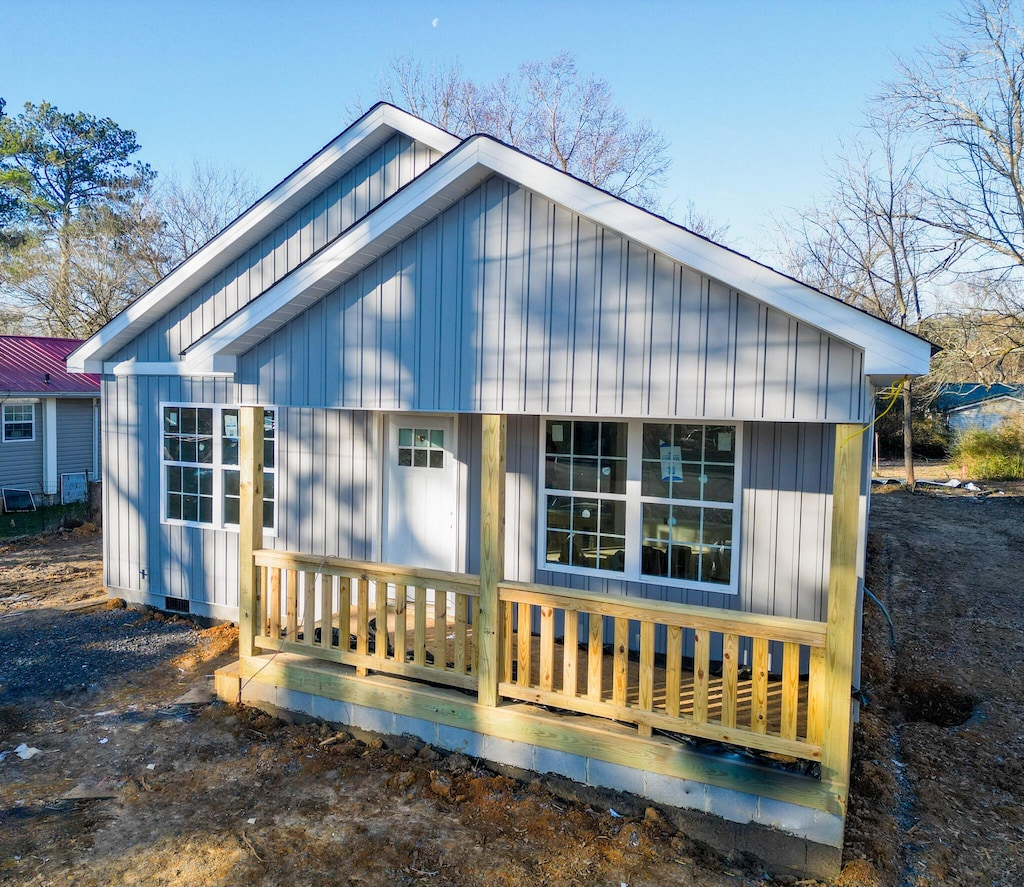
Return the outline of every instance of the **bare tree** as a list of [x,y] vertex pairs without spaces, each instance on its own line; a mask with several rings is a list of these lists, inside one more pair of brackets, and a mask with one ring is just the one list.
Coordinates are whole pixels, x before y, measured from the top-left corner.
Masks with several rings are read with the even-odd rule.
[[[925,288],[948,270],[958,253],[957,243],[947,238],[935,238],[933,229],[920,219],[927,199],[919,179],[923,154],[905,146],[900,119],[889,110],[884,109],[866,131],[865,137],[848,148],[831,171],[831,192],[824,202],[798,215],[791,238],[789,270],[826,292],[905,329],[914,330],[921,319]],[[911,419],[912,386],[908,379],[903,387],[904,429],[904,457],[908,485],[915,485]]]
[[566,172],[646,208],[657,209],[669,167],[667,138],[647,120],[630,121],[623,108],[616,104],[608,82],[594,75],[580,75],[573,55],[563,52],[549,60],[523,63],[515,73],[499,77],[494,83],[481,85],[465,77],[458,62],[424,67],[422,63],[407,56],[395,58],[380,77],[379,97],[396,104],[461,137],[485,132]]
[[942,168],[941,184],[932,188],[933,199],[920,216],[971,247],[973,259],[995,275],[1024,270],[1024,24],[1017,0],[969,0],[955,19],[957,36],[941,42],[934,49],[901,66],[901,76],[887,91],[900,104],[909,121],[934,138],[933,158]]
[[154,209],[163,220],[162,239],[159,250],[166,264],[174,265],[193,254],[252,204],[259,195],[248,173],[240,169],[193,160],[190,178],[186,180],[172,174],[157,185],[150,198]]

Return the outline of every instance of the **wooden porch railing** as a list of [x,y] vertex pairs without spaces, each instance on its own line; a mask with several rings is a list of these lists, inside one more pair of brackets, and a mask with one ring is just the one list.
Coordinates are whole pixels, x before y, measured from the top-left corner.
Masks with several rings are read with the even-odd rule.
[[[668,603],[610,597],[525,583],[500,582],[499,589],[505,628],[500,696],[636,724],[641,735],[649,736],[654,728],[810,760],[822,759],[825,629],[823,623]],[[770,677],[769,650],[773,641],[783,657]],[[665,632],[665,656],[655,656],[656,633]],[[639,656],[631,658],[629,636],[639,634]],[[684,632],[689,632],[694,655],[684,660]],[[615,641],[610,656],[605,649],[606,628]],[[809,666],[806,679],[800,677],[801,653]],[[530,631],[539,617],[539,639]],[[740,665],[741,651],[749,657],[749,665]],[[561,641],[556,644],[556,624],[561,624]]]
[[263,549],[254,552],[254,561],[258,569],[255,648],[286,651],[354,666],[361,675],[371,671],[409,677],[465,689],[476,689],[476,649],[470,628],[479,593],[479,579],[475,576]]

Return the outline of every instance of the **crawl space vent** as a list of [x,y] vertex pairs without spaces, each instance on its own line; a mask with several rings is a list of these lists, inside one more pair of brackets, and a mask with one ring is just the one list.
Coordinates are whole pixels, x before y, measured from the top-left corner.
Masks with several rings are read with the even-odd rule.
[[171,597],[165,597],[165,610],[170,612],[183,613],[187,614],[190,613],[190,603],[188,599],[183,599]]

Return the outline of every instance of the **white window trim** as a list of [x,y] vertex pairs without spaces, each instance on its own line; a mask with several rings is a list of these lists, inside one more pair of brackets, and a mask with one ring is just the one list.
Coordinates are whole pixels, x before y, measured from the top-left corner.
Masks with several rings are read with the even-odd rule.
[[[8,400],[3,403],[0,412],[0,430],[3,442],[12,444],[34,442],[37,438],[38,421],[36,415],[36,401],[16,400]],[[32,435],[29,437],[7,438],[7,427],[8,423],[7,414],[8,407],[26,407],[30,407],[31,415]],[[23,424],[25,420],[10,420],[10,424]]]
[[[743,422],[651,417],[640,419],[592,416],[541,416],[537,494],[537,535],[536,554],[538,571],[639,583],[662,587],[671,587],[729,595],[739,594],[738,580],[740,573],[742,526]],[[663,423],[712,426],[727,426],[735,428],[735,451],[733,499],[731,503],[703,502],[698,505],[703,508],[720,508],[733,511],[733,533],[730,580],[728,584],[648,576],[640,572],[640,543],[642,531],[642,504],[645,498],[641,494],[642,449],[642,426],[646,423]],[[626,494],[594,494],[626,502],[626,555],[625,568],[622,572],[547,562],[546,426],[549,421],[612,422],[627,424]],[[665,503],[686,505],[691,502],[665,499]]]
[[[159,403],[159,432],[158,445],[160,456],[160,519],[162,524],[238,533],[240,525],[224,523],[224,471],[240,469],[240,465],[225,464],[222,460],[221,435],[223,410],[239,411],[244,405],[202,402],[170,401]],[[167,517],[167,477],[166,466],[171,465],[194,465],[198,463],[169,462],[164,456],[164,408],[185,408],[212,409],[214,413],[215,440],[214,453],[216,459],[207,465],[213,470],[213,519],[210,523]],[[276,537],[278,533],[279,510],[278,505],[280,493],[279,474],[280,408],[268,405],[263,409],[273,411],[275,416],[274,453],[274,469],[266,469],[274,475],[274,528],[264,528],[263,532],[265,537]]]

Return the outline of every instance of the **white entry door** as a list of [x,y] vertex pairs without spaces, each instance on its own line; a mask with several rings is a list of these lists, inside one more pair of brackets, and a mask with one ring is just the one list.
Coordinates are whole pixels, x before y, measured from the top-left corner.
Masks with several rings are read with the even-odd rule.
[[387,465],[385,473],[383,562],[444,570],[456,570],[457,541],[456,536],[457,474],[455,457],[455,421],[453,417],[430,417],[418,415],[388,416],[386,433]]

